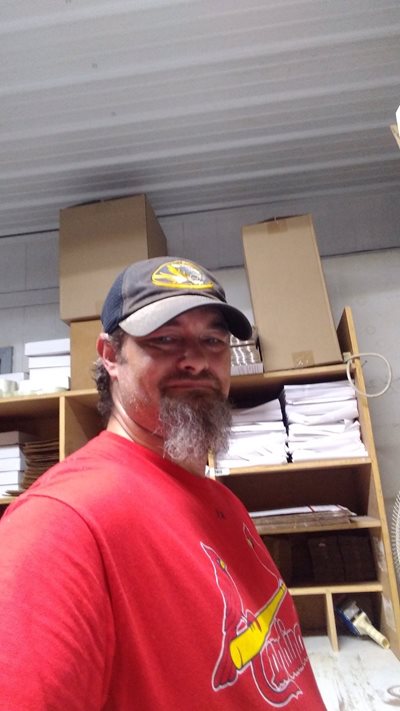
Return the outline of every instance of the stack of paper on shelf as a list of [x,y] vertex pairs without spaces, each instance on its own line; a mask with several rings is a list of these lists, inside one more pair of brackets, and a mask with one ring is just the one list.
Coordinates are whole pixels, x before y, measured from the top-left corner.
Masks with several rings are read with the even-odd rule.
[[364,457],[369,456],[361,439],[356,396],[354,389],[347,380],[319,383],[292,385],[284,385],[283,392],[285,415],[288,427],[288,446],[292,461],[296,462],[311,459],[344,458],[349,457]]
[[25,466],[25,459],[20,445],[0,446],[0,487],[4,488],[17,487],[21,481]]
[[32,435],[19,431],[0,432],[0,496],[6,495],[11,491],[18,491],[24,475],[26,464],[23,448],[25,443],[34,439]]
[[29,379],[30,383],[24,385],[24,392],[28,390],[31,384],[33,391],[41,390],[45,392],[69,388],[71,371],[70,342],[70,338],[63,338],[50,340],[30,342],[25,344],[24,352],[28,359]]
[[24,490],[36,481],[38,477],[59,461],[59,444],[58,440],[41,440],[24,444],[24,451],[26,462],[25,470],[21,485]]
[[278,509],[262,510],[250,512],[250,516],[258,526],[264,526],[274,528],[291,526],[294,529],[300,528],[300,529],[312,526],[328,526],[339,523],[348,523],[357,515],[346,507],[334,504],[336,505],[313,505],[298,507],[289,507]]
[[259,348],[256,328],[254,327],[250,339],[242,341],[231,334],[230,342],[231,362],[231,375],[239,375],[259,373],[263,373],[263,365],[261,355]]
[[228,450],[217,454],[216,459],[216,469],[223,474],[225,470],[262,465],[281,464],[287,462],[286,438],[286,429],[283,422],[282,411],[279,399],[275,399],[248,409],[240,408],[233,410],[233,420],[230,435]]

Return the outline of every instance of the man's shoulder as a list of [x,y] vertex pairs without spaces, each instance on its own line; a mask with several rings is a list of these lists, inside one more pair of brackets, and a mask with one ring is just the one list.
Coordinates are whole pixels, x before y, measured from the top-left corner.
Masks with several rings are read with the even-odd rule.
[[74,507],[84,507],[102,503],[106,498],[110,502],[121,493],[121,487],[125,482],[128,475],[131,481],[138,469],[139,458],[134,448],[126,444],[121,438],[103,432],[82,447],[55,465],[39,477],[35,484],[30,487],[24,496],[45,496],[63,501]]

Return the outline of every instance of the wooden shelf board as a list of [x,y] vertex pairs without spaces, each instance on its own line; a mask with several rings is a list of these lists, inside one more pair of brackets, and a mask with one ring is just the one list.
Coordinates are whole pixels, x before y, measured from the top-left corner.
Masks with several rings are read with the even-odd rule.
[[347,458],[327,459],[309,460],[300,462],[279,464],[280,465],[260,465],[251,467],[231,468],[226,474],[218,473],[218,468],[215,478],[222,480],[225,476],[248,475],[284,471],[293,473],[314,470],[325,469],[340,469],[353,468],[363,466],[369,466],[372,460],[368,457],[358,457],[356,458]]
[[96,389],[83,389],[81,390],[74,390],[68,391],[64,393],[67,400],[71,399],[79,401],[82,404],[92,407],[96,407],[98,400],[98,393]]
[[67,391],[65,391],[64,395],[68,397],[81,396],[97,396],[97,392],[96,388],[89,388],[85,389],[74,389]]
[[9,496],[4,496],[0,497],[0,506],[3,505],[8,505],[14,501],[14,500],[19,497]]
[[253,519],[257,530],[260,535],[290,534],[294,534],[342,530],[351,530],[365,528],[381,528],[380,520],[369,516],[358,516],[353,518],[348,522],[341,522],[325,524],[317,523],[310,525],[305,524],[296,526],[296,524],[257,524],[256,519]]
[[76,399],[85,404],[96,406],[98,395],[96,389],[88,389],[86,390],[73,390],[42,394],[21,396],[19,395],[7,398],[0,398],[0,417],[19,416],[23,415],[42,414],[58,408],[60,399],[64,397],[68,399]]
[[52,412],[58,409],[60,399],[67,391],[53,393],[22,396],[15,396],[8,398],[0,398],[0,417],[4,418],[16,416],[23,416],[40,415]]
[[264,373],[249,375],[239,375],[231,377],[231,390],[242,389],[256,389],[270,385],[274,385],[283,382],[288,384],[292,382],[306,381],[310,380],[314,382],[320,379],[327,380],[341,377],[346,378],[346,364],[341,362],[337,364],[307,368],[273,371]]
[[289,590],[292,596],[304,596],[334,594],[342,594],[376,592],[382,592],[383,587],[381,583],[377,581],[365,581],[367,582],[353,583],[348,583],[319,585],[315,585],[300,587],[290,587]]

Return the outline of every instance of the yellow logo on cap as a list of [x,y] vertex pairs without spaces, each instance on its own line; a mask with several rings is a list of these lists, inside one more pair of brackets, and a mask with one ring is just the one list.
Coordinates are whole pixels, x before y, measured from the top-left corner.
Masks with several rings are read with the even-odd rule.
[[175,260],[162,264],[152,275],[152,281],[154,285],[162,287],[178,289],[209,289],[214,287],[208,276],[195,264],[189,261],[183,260]]

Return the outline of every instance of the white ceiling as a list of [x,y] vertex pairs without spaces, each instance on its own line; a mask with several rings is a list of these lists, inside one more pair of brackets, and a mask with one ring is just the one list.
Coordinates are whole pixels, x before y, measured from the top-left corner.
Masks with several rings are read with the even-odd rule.
[[284,195],[295,197],[358,189],[392,189],[400,184],[400,151],[389,128],[400,100],[400,0],[0,0],[0,236],[56,229],[60,208],[85,201],[146,192],[158,216],[277,201]]

